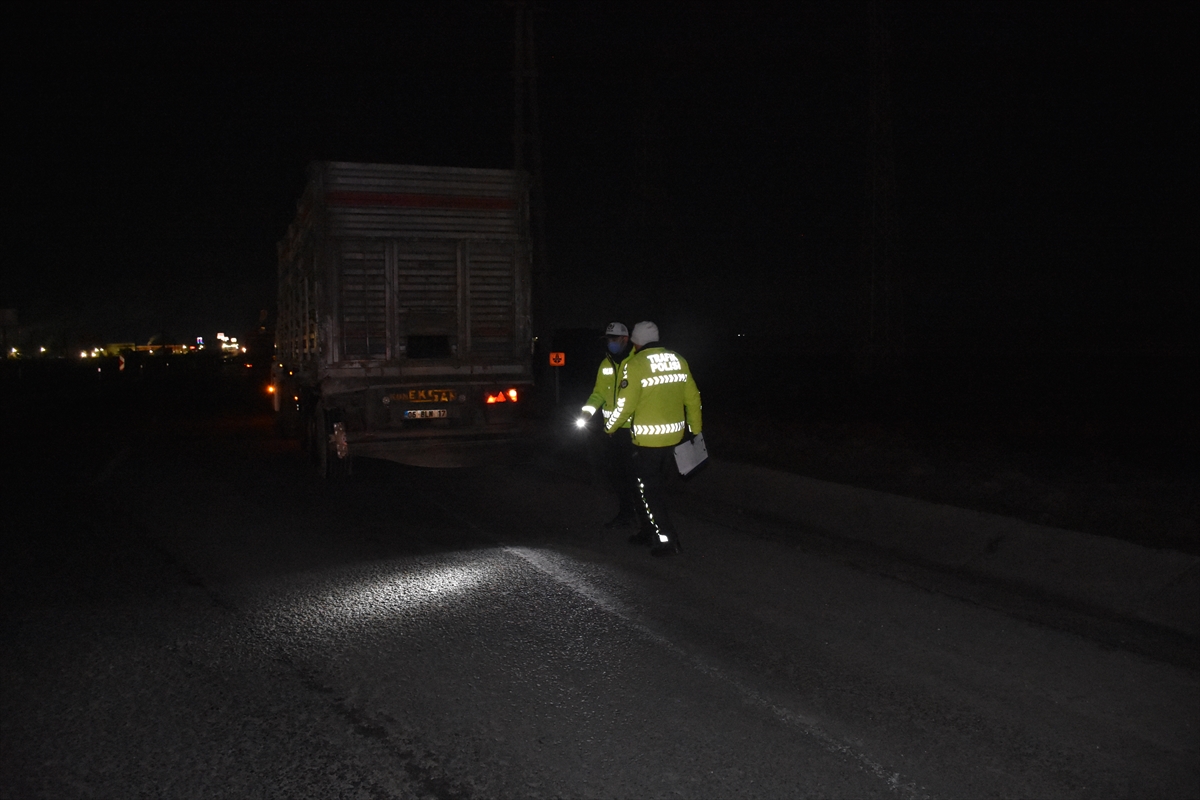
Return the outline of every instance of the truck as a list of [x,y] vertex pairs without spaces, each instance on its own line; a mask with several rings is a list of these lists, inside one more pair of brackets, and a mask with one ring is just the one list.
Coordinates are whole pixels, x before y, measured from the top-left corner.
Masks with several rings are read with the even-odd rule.
[[462,466],[504,452],[526,434],[527,416],[523,413],[532,386],[531,261],[528,176],[520,171],[345,162],[320,162],[310,165],[307,185],[296,206],[296,216],[278,246],[278,306],[271,390],[279,429],[298,438],[323,477],[349,475],[354,456],[362,456],[421,466]]

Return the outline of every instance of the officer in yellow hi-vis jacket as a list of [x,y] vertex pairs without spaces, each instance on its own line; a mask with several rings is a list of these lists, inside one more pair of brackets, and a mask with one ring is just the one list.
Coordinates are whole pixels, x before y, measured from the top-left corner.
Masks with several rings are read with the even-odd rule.
[[631,542],[649,544],[653,555],[662,556],[678,553],[680,549],[679,539],[670,518],[666,501],[663,472],[665,463],[672,462],[673,447],[681,442],[686,431],[699,437],[702,430],[700,393],[683,356],[658,345],[659,332],[655,322],[644,321],[635,325],[631,337],[635,351],[622,365],[615,408],[606,423],[606,431],[611,433],[628,422],[632,423],[632,442],[634,446],[634,470],[645,515],[649,525],[630,538]]
[[[630,423],[626,423],[607,437],[607,476],[620,501],[617,516],[605,523],[605,529],[638,524],[640,503],[632,464],[633,452]],[[607,352],[598,369],[593,391],[583,406],[576,425],[582,429],[599,409],[607,423],[616,402],[616,387],[623,364],[630,354],[628,328],[621,322],[612,322],[607,327],[605,334]]]

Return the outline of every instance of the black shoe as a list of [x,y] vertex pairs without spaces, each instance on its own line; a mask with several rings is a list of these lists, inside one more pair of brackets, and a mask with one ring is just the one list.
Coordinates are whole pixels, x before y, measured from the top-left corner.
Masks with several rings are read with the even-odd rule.
[[628,542],[632,545],[649,546],[653,544],[654,538],[650,532],[640,531],[633,534],[628,537]]
[[650,551],[651,555],[657,557],[663,557],[681,553],[681,546],[678,540],[673,540],[653,546]]
[[627,527],[637,522],[636,517],[624,514],[618,514],[617,516],[602,525],[606,529],[611,529],[621,527]]

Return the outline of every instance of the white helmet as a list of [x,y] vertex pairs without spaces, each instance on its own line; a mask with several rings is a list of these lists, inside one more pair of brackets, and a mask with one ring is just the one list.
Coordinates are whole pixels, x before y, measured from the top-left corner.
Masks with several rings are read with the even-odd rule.
[[640,347],[648,343],[658,341],[659,337],[658,327],[655,323],[648,321],[642,321],[635,325],[631,336],[631,340],[636,346]]

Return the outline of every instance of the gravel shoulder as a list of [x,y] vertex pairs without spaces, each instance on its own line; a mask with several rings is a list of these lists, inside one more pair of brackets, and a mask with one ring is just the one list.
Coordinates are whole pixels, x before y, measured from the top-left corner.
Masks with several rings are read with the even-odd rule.
[[1157,468],[1124,461],[1104,451],[1051,456],[1022,448],[1022,443],[983,436],[967,427],[936,434],[867,422],[782,423],[776,420],[744,419],[733,425],[718,417],[705,425],[710,446],[730,460],[773,468],[813,478],[912,497],[933,502],[1009,516],[1034,523],[1121,539],[1152,547],[1200,554],[1200,477],[1186,470]]

